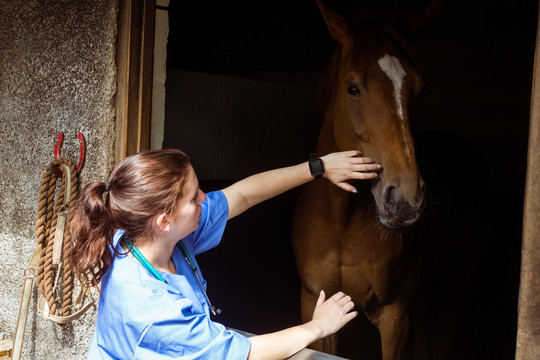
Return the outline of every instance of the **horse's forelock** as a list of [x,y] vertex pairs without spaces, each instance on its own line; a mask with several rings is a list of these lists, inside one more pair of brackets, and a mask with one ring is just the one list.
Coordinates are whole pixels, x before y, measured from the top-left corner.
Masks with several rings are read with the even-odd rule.
[[398,50],[404,53],[413,65],[418,68],[418,63],[414,55],[410,44],[406,37],[399,32],[395,27],[383,21],[376,19],[369,19],[354,28],[354,46],[351,55],[356,63],[361,66],[378,60],[379,48],[390,39]]
[[401,48],[405,53],[412,64],[419,70],[419,65],[417,61],[411,46],[408,40],[400,33],[393,27],[387,24],[383,29],[385,34],[391,37]]

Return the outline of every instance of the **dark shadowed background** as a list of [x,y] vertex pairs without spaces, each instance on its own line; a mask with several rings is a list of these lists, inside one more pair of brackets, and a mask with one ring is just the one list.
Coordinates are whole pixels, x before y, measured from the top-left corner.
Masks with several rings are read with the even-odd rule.
[[[278,1],[262,0],[250,2],[194,2],[172,1],[169,8],[170,20],[167,66],[165,138],[163,147],[177,147],[190,154],[204,191],[219,189],[255,172],[304,161],[314,149],[321,120],[314,98],[317,77],[334,46],[314,1]],[[418,104],[417,121],[419,130],[444,130],[459,135],[479,150],[481,157],[464,157],[463,162],[484,164],[488,170],[485,185],[491,195],[493,210],[489,225],[494,229],[487,251],[474,276],[470,299],[460,319],[452,359],[513,359],[515,348],[523,194],[526,164],[528,124],[538,3],[532,0],[504,1],[445,1],[439,19],[425,35],[412,44],[425,75],[426,86]],[[300,322],[299,287],[290,240],[291,220],[297,189],[257,206],[229,222],[221,246],[198,257],[209,285],[209,296],[224,313],[214,319],[229,326],[255,333],[274,331]],[[379,17],[400,24],[429,4],[426,0],[402,1],[347,1],[327,0],[327,4],[355,23],[369,17]],[[354,357],[352,350],[345,350],[343,356]]]

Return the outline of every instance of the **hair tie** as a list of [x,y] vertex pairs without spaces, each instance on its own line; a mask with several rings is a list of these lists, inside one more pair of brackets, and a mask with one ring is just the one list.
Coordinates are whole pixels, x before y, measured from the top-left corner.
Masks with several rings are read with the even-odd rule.
[[107,181],[104,182],[105,186],[105,191],[103,192],[108,192],[109,190],[109,182]]

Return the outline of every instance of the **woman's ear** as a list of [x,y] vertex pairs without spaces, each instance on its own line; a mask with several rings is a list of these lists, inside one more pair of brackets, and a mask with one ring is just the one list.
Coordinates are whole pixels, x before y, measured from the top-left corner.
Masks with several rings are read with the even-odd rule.
[[164,232],[169,232],[170,228],[170,223],[167,215],[165,214],[160,214],[156,220],[156,224],[158,228],[159,229]]

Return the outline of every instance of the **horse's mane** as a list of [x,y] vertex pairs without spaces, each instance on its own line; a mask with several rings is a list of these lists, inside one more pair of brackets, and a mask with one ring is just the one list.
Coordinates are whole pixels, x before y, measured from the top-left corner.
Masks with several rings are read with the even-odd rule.
[[[354,43],[353,55],[360,63],[366,60],[365,54],[372,53],[375,48],[379,45],[385,36],[390,38],[396,45],[396,47],[403,51],[414,66],[419,67],[408,40],[398,31],[392,25],[383,22],[379,20],[373,19],[364,22],[354,29],[355,38]],[[338,76],[339,68],[341,61],[341,44],[338,43],[327,64],[323,69],[319,78],[316,101],[320,105],[321,109],[325,108],[332,97],[334,89],[335,80]]]

